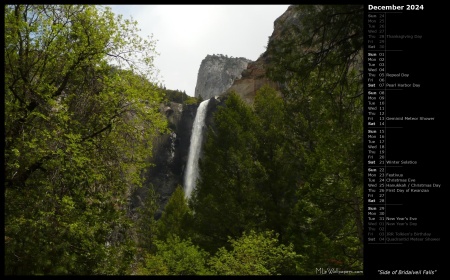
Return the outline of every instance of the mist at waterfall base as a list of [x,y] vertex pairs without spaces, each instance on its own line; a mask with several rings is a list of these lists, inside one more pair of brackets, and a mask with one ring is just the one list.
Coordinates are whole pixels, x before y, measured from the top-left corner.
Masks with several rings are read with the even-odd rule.
[[191,193],[195,187],[196,181],[198,177],[198,161],[202,145],[203,131],[205,120],[207,106],[210,100],[209,99],[200,103],[193,123],[192,132],[190,140],[190,145],[188,157],[187,166],[184,179],[184,183],[185,197],[190,198]]

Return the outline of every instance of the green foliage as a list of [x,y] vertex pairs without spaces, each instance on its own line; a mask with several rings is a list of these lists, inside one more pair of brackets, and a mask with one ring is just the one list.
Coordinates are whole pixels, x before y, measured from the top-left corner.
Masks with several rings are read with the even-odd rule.
[[263,222],[262,210],[259,197],[255,195],[258,184],[264,176],[264,171],[257,160],[256,155],[258,140],[253,132],[255,125],[255,117],[250,108],[238,96],[232,92],[226,101],[226,106],[219,109],[214,118],[215,128],[209,130],[206,144],[204,148],[204,158],[200,161],[201,177],[192,196],[192,208],[195,214],[194,221],[196,232],[200,234],[198,242],[210,252],[227,244],[227,236],[237,237],[241,235],[244,230],[256,228]]
[[144,258],[144,260],[142,264],[141,263],[137,269],[136,274],[137,275],[167,275],[169,274],[169,270],[162,257],[156,256],[149,253],[147,253]]
[[268,231],[258,234],[251,230],[248,234],[244,233],[239,239],[229,239],[233,249],[229,251],[223,247],[219,249],[215,256],[211,257],[208,263],[215,274],[224,275],[292,275],[298,273],[296,265],[300,256],[295,253],[292,245],[287,246],[278,244],[278,237],[280,236],[272,231]]
[[183,92],[176,90],[172,90],[166,89],[164,88],[163,90],[165,94],[165,98],[169,101],[187,105],[200,103],[200,102],[197,98],[189,96],[184,92]]
[[155,248],[154,241],[156,240],[157,230],[157,223],[154,217],[157,210],[159,206],[157,202],[157,195],[153,189],[153,185],[149,185],[146,197],[142,205],[138,208],[137,212],[139,217],[135,223],[138,243],[138,245],[142,252],[154,252]]
[[192,219],[192,214],[188,206],[185,196],[183,188],[178,185],[174,192],[170,198],[161,217],[158,221],[157,229],[158,231],[158,240],[165,240],[172,234],[176,235],[182,238],[187,238],[188,234],[187,229]]
[[194,97],[188,96],[186,100],[184,102],[185,106],[186,105],[198,104],[202,102],[198,99]]
[[[269,42],[268,51],[272,57],[269,69],[269,75],[275,80],[282,83],[288,83],[293,80],[311,80],[310,73],[316,69],[334,69],[336,74],[340,76],[342,82],[346,79],[346,70],[356,66],[362,76],[363,17],[363,6],[349,5],[299,5],[294,7],[293,11],[297,16],[293,23],[284,25],[280,35],[282,39]],[[286,96],[295,93],[287,91]]]
[[259,164],[264,167],[265,175],[264,179],[260,182],[258,190],[261,194],[261,203],[263,206],[266,218],[266,223],[265,227],[274,230],[281,235],[280,240],[286,241],[285,235],[291,209],[295,203],[295,185],[299,176],[296,164],[303,160],[297,157],[292,156],[292,147],[287,139],[290,133],[287,123],[290,117],[287,113],[285,103],[279,94],[272,88],[265,86],[256,92],[254,107],[254,112],[257,118],[257,124],[255,130],[256,136],[259,142],[257,154]]
[[281,95],[268,87],[263,88],[257,93],[253,107],[243,103],[237,95],[232,93],[214,117],[214,124],[209,130],[203,158],[200,163],[200,179],[191,201],[198,236],[196,242],[212,253],[221,246],[228,246],[224,237],[238,238],[243,232],[251,230],[262,231],[268,229],[280,233],[279,238],[283,244],[293,243],[298,253],[304,256],[299,264],[303,273],[315,273],[315,268],[331,266],[346,269],[362,270],[363,226],[362,222],[363,190],[362,71],[362,6],[308,6],[296,6],[293,12],[298,15],[281,31],[281,40],[271,40],[268,49],[271,63],[268,74],[281,86]]
[[207,269],[206,265],[206,261],[208,257],[208,254],[197,246],[193,245],[190,240],[181,240],[177,235],[172,235],[165,241],[156,241],[157,251],[155,255],[148,255],[146,259],[143,267],[139,270],[139,274],[148,275],[205,275],[210,274]]
[[[115,273],[124,274],[131,259],[130,253],[134,245],[127,234],[131,221],[126,218],[125,213],[121,210],[117,210],[109,203],[107,194],[96,194],[97,199],[82,190],[73,190],[74,194],[70,196],[66,195],[61,198],[57,195],[51,193],[53,189],[42,187],[38,189],[27,189],[19,192],[7,190],[6,201],[14,201],[14,203],[6,203],[5,212],[5,236],[8,240],[5,244],[5,266],[7,274],[84,274],[99,273],[106,274]],[[80,198],[87,195],[86,200]],[[107,258],[108,262],[103,261]]]
[[195,212],[194,225],[199,235],[198,242],[212,253],[221,246],[227,246],[226,235],[236,239],[245,231],[270,229],[280,233],[280,238],[283,242],[286,231],[291,209],[295,203],[295,191],[296,170],[292,168],[291,162],[298,160],[291,157],[288,144],[285,140],[287,131],[285,122],[287,117],[282,99],[273,88],[265,86],[257,92],[253,108],[243,102],[237,94],[231,93],[225,103],[225,107],[220,108],[214,117],[214,127],[210,128],[204,152],[204,156],[200,164],[201,176],[191,202],[192,208]]
[[363,124],[362,74],[363,10],[361,6],[297,6],[296,11],[301,17],[301,30],[295,25],[285,29],[283,40],[274,41],[269,47],[273,56],[272,64],[269,70],[270,76],[282,84],[289,117],[287,138],[294,156],[300,159],[295,165],[301,175],[297,184],[297,204],[293,209],[289,232],[290,238],[302,254],[306,256],[305,266],[314,274],[314,268],[329,265],[346,269],[362,270],[363,227],[362,223],[363,189]]
[[154,42],[145,40],[138,36],[135,22],[115,17],[110,9],[89,5],[5,5],[5,239],[5,274],[58,274],[125,273],[132,259],[134,244],[131,239],[131,221],[127,215],[127,198],[134,188],[142,184],[141,171],[148,166],[148,159],[152,152],[151,139],[165,130],[165,121],[157,109],[162,98],[154,83],[148,81],[153,72]]

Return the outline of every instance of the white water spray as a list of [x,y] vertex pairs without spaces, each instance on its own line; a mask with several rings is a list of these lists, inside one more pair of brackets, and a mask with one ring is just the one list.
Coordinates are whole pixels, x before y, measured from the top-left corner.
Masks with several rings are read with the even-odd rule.
[[200,103],[193,123],[192,132],[190,140],[190,145],[187,166],[184,179],[184,183],[185,197],[189,198],[193,189],[194,189],[198,175],[198,161],[201,149],[203,135],[204,119],[205,121],[206,110],[209,100],[209,99]]

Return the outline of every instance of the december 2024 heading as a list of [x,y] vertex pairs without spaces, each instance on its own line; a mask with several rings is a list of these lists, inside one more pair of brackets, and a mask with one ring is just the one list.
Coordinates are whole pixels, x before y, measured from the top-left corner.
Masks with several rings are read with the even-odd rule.
[[[399,6],[395,5],[368,5],[368,10],[381,11],[390,11],[409,10],[424,10],[424,5],[403,5]],[[406,6],[406,10],[405,8]]]

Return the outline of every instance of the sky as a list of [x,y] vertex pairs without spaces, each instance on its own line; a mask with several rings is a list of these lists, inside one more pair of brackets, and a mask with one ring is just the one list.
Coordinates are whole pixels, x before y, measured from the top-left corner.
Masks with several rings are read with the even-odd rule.
[[202,60],[208,55],[219,54],[236,57],[244,57],[254,61],[265,51],[269,37],[273,31],[273,22],[286,11],[289,5],[109,5],[115,14],[122,14],[127,20],[131,17],[138,22],[138,26],[141,30],[140,36],[154,35],[152,39],[156,40],[156,50],[159,54],[155,60],[155,66],[159,71],[158,80],[168,89],[185,91],[189,96],[194,96],[198,71]]

